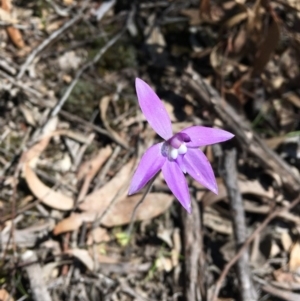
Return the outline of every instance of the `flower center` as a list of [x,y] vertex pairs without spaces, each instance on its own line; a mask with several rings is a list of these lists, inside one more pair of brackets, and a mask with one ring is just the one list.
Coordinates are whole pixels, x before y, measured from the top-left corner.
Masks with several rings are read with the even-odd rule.
[[173,136],[168,140],[163,143],[162,150],[162,155],[166,157],[171,161],[178,159],[178,155],[183,155],[187,152],[187,148],[186,143],[191,141],[190,137],[187,134],[183,133],[178,133]]

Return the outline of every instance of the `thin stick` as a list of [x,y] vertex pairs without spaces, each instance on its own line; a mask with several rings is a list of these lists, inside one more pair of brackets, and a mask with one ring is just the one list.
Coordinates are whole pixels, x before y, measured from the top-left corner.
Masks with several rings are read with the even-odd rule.
[[[245,241],[247,237],[247,230],[242,196],[239,189],[237,177],[236,162],[236,156],[237,154],[236,149],[232,149],[225,152],[224,161],[223,159],[221,171],[222,169],[221,175],[223,178],[228,194],[231,213],[233,224],[233,230],[236,242],[236,248],[242,245]],[[246,250],[240,257],[237,263],[237,273],[239,285],[239,289],[241,300],[246,301],[252,301],[257,300],[257,294],[253,285],[249,263],[249,254]]]
[[203,262],[203,247],[201,217],[200,209],[198,204],[194,198],[192,198],[192,207],[193,209],[191,214],[187,214],[187,212],[182,208],[182,216],[184,228],[183,236],[184,240],[184,252],[185,294],[186,300],[200,301],[205,300],[206,293],[205,288],[205,276]]
[[136,213],[138,208],[143,202],[145,198],[150,191],[156,178],[157,178],[158,174],[156,174],[150,181],[147,187],[147,188],[143,194],[142,198],[139,201],[135,206],[133,211],[132,214],[130,222],[128,227],[127,232],[128,237],[131,237],[132,232],[134,223],[135,221]]

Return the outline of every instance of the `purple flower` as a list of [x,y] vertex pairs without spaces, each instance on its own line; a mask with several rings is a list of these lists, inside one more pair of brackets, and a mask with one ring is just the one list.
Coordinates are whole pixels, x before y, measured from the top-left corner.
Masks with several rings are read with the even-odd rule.
[[140,107],[147,120],[156,133],[164,139],[164,142],[159,143],[152,146],[145,152],[133,176],[129,190],[129,195],[132,195],[144,187],[152,177],[153,177],[161,170],[168,186],[172,192],[186,210],[191,214],[191,205],[189,191],[187,183],[183,174],[187,173],[198,182],[216,194],[219,192],[213,170],[208,160],[199,147],[225,141],[230,139],[235,135],[223,130],[199,126],[191,126],[174,135],[172,131],[171,121],[165,108],[159,98],[149,85],[137,77],[136,82],[136,91]]

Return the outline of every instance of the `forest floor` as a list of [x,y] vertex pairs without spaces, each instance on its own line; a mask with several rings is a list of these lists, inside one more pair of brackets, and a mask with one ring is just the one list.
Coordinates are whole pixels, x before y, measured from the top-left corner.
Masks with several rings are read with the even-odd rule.
[[[300,300],[300,7],[299,0],[187,0],[136,1],[124,0],[97,1],[87,0],[0,0],[0,297],[0,301],[17,300],[54,300],[161,301]],[[219,194],[215,195],[187,176],[192,202],[192,213],[188,214],[170,192],[160,173],[151,187],[129,197],[128,190],[133,172],[147,148],[161,140],[147,122],[138,105],[134,82],[136,77],[143,79],[154,89],[163,102],[170,116],[174,133],[193,124],[225,129],[236,136],[230,141],[202,148],[213,168],[217,179]]]

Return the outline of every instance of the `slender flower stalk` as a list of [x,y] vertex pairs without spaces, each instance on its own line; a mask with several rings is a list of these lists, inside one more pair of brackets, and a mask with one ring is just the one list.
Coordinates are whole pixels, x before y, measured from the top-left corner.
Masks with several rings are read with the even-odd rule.
[[173,135],[171,121],[165,108],[159,98],[149,85],[137,77],[136,82],[136,90],[139,104],[142,111],[148,122],[157,134],[164,139],[164,142],[158,143],[150,147],[142,157],[140,162],[133,176],[129,190],[129,195],[132,195],[144,187],[149,181],[153,177],[161,170],[168,186],[174,195],[186,210],[191,214],[191,204],[188,186],[184,174],[188,173],[193,178],[202,185],[216,194],[218,193],[218,188],[213,170],[208,160],[199,147],[213,144],[225,141],[231,139],[234,135],[224,130],[199,126],[191,126]]

